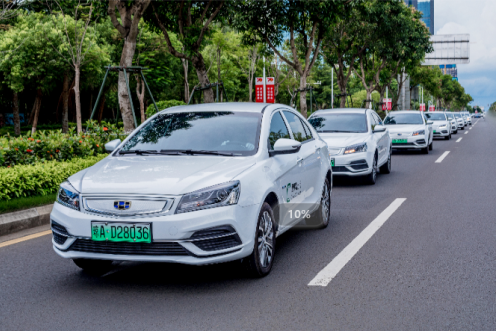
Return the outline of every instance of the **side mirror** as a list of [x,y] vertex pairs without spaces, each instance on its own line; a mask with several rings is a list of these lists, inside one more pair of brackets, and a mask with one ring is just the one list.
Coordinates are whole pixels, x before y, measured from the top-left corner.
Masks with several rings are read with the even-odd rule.
[[376,125],[373,130],[372,132],[375,133],[381,133],[386,131],[386,127],[381,125]]
[[432,125],[433,123],[433,121],[427,121],[428,126],[429,125]]
[[110,152],[114,151],[121,142],[121,140],[120,139],[116,139],[111,141],[106,144],[105,145],[105,150],[110,153]]
[[295,140],[283,138],[281,138],[276,141],[274,145],[274,149],[271,151],[269,151],[270,156],[278,155],[283,154],[291,154],[296,153],[300,150],[301,146],[301,143]]

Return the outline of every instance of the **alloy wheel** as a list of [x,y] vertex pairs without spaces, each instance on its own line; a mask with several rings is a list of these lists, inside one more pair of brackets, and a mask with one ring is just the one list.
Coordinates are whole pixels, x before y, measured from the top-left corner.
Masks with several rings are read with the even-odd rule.
[[324,224],[326,224],[329,222],[330,210],[330,201],[329,188],[326,181],[324,184],[324,191],[322,195],[322,199],[321,203],[322,207],[322,219]]
[[270,264],[273,258],[273,250],[274,236],[272,219],[268,211],[264,211],[261,219],[259,224],[258,235],[258,252],[260,265],[265,268]]

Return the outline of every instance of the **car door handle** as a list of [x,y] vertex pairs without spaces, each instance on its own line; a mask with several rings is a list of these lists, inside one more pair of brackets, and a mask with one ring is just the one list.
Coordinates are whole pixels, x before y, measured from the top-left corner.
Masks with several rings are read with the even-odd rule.
[[302,157],[297,157],[297,160],[296,158],[297,163],[298,163],[302,161]]

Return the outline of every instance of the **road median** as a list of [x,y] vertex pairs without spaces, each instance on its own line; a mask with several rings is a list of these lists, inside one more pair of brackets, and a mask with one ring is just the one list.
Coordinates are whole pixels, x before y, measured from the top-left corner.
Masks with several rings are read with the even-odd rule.
[[52,204],[42,206],[23,210],[2,214],[0,214],[0,236],[11,234],[24,230],[43,225],[50,223],[50,214],[54,205]]

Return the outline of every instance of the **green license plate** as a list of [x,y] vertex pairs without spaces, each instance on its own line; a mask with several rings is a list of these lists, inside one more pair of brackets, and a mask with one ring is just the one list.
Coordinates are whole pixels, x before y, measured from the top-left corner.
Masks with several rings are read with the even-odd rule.
[[333,158],[331,158],[331,166],[334,167],[335,165],[335,159]]
[[437,133],[436,130],[433,130],[433,133]]
[[392,143],[407,143],[407,139],[394,139],[393,138]]
[[151,243],[151,227],[149,223],[125,223],[103,222],[92,222],[91,225],[92,240],[97,241],[127,242],[146,243]]

